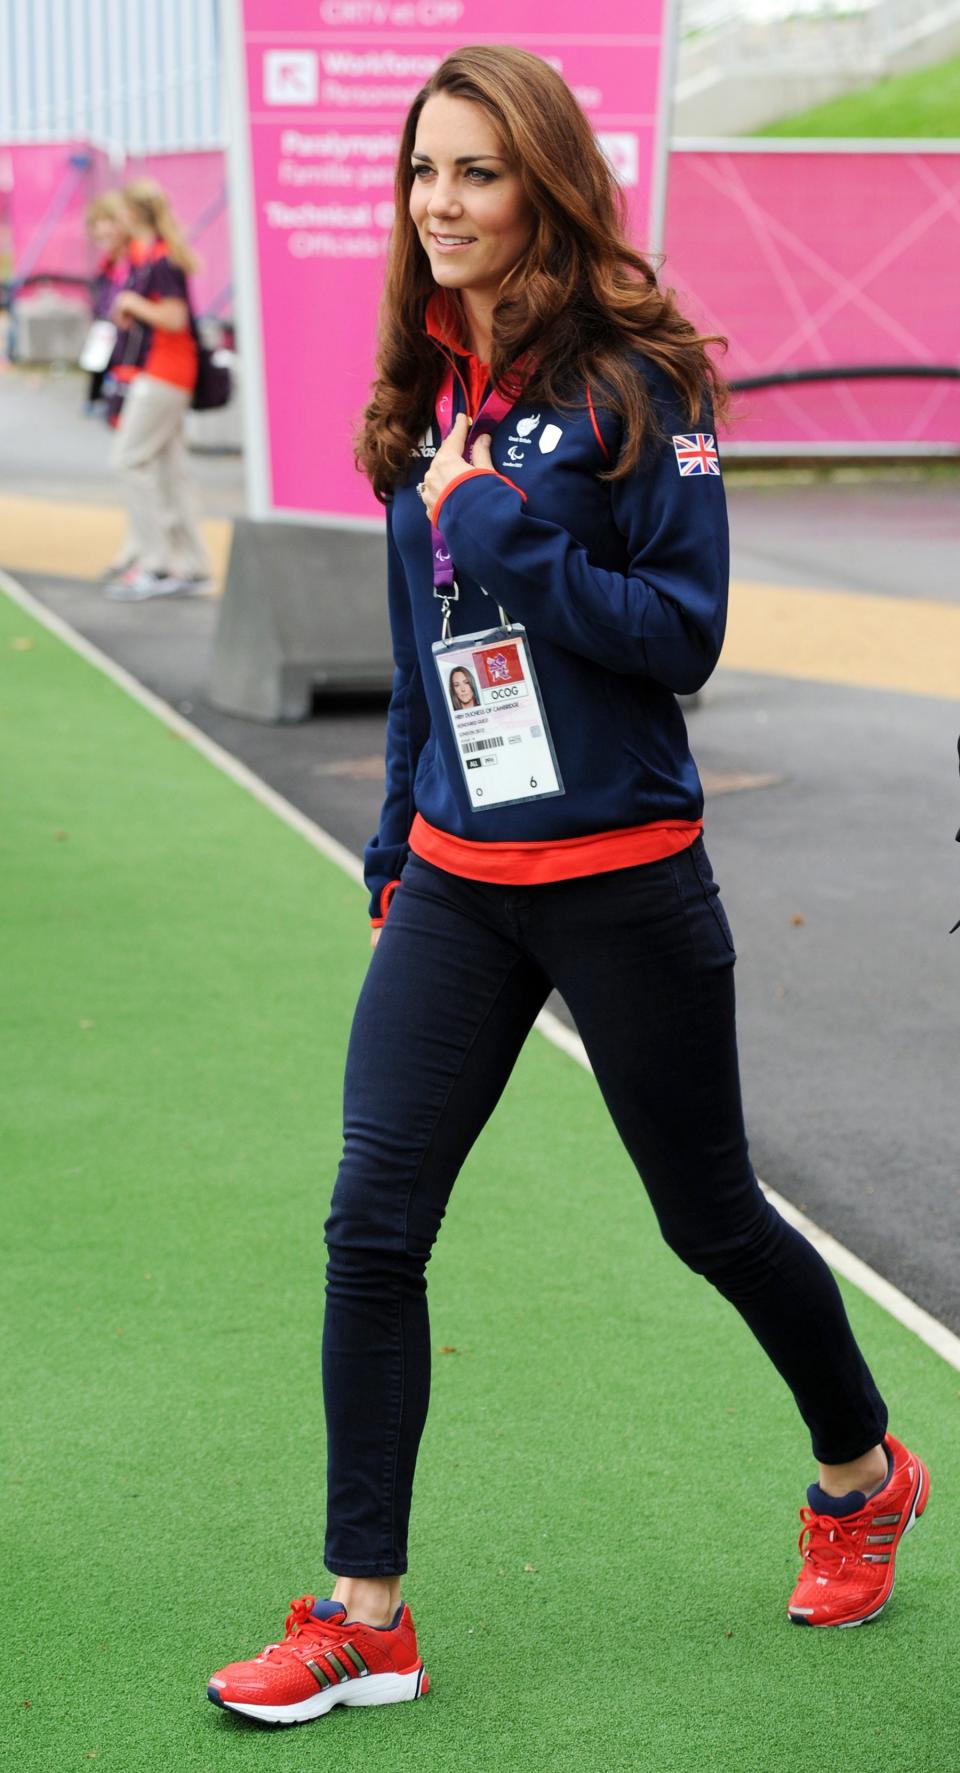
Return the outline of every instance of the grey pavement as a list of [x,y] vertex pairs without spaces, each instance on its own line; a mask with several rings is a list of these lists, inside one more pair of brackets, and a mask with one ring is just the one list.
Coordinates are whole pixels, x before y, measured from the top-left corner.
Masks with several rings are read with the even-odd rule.
[[[741,1062],[754,1161],[763,1178],[956,1331],[960,1329],[960,1090],[957,1079],[960,934],[946,934],[960,914],[960,782],[957,772],[958,705],[944,700],[719,670],[690,719],[693,748],[702,768],[719,789],[741,777],[773,775],[773,786],[708,794],[707,841],[737,940]],[[217,611],[211,602],[111,605],[88,583],[17,573],[23,583],[354,851],[374,826],[382,787],[383,704],[330,703],[299,727],[267,727],[219,714],[204,700],[207,662]],[[878,480],[801,484],[732,475],[729,483],[735,575],[765,582],[957,602],[960,511],[954,474],[897,477],[888,471]],[[57,437],[12,441],[0,422],[1,490],[116,502],[91,445],[90,425],[60,400]],[[206,513],[226,516],[244,506],[237,458],[196,458],[195,468]],[[366,941],[358,899],[358,942]]]
[[829,482],[814,480],[789,484],[771,475],[766,486],[752,484],[756,477],[728,469],[733,516],[733,569],[735,577],[815,589],[836,589],[887,596],[960,603],[960,478],[955,467],[934,466],[926,477],[911,478],[892,468],[838,472],[845,477]]

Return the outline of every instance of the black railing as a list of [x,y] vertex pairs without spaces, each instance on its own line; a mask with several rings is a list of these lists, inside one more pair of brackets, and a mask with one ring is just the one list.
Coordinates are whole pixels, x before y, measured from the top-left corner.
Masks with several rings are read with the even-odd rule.
[[751,376],[732,378],[728,384],[732,391],[740,392],[810,383],[880,379],[960,379],[960,365],[899,364],[859,365],[819,366],[814,368],[773,371]]

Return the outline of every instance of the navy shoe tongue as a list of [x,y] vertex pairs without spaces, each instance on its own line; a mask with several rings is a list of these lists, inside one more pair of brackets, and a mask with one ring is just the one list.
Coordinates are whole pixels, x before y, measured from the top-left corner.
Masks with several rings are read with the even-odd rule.
[[310,1616],[323,1620],[346,1616],[346,1609],[344,1605],[328,1599],[317,1600],[311,1611]]
[[826,1493],[816,1482],[808,1486],[807,1497],[809,1506],[815,1513],[840,1518],[857,1512],[865,1506],[866,1496],[858,1491],[853,1491],[842,1497],[835,1497]]

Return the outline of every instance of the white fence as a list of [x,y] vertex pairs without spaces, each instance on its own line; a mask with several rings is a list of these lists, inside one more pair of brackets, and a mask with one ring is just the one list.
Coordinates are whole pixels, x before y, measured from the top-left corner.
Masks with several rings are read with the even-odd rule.
[[0,142],[17,144],[70,139],[89,140],[109,150],[134,154],[221,146],[224,141],[217,0],[0,0]]

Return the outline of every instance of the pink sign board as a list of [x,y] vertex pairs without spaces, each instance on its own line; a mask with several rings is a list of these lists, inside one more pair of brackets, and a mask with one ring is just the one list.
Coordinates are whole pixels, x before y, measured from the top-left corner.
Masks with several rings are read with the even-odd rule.
[[[955,296],[960,249],[960,153],[857,145],[856,152],[753,144],[737,151],[675,150],[670,161],[664,276],[699,325],[730,338],[724,371],[733,379],[780,371],[862,366],[925,367],[960,364],[960,313]],[[752,391],[738,396],[729,440],[737,445],[836,450],[844,445],[956,447],[960,444],[960,381],[916,378],[850,379]]]
[[379,297],[393,212],[394,167],[402,122],[413,99],[446,53],[469,42],[510,42],[552,61],[576,92],[628,194],[633,238],[646,241],[651,216],[664,27],[670,0],[599,0],[586,12],[581,0],[538,0],[519,8],[510,0],[285,0],[234,0],[235,97],[249,132],[243,151],[248,215],[237,216],[237,239],[252,229],[245,261],[259,283],[258,341],[261,360],[259,436],[250,440],[261,466],[251,478],[253,509],[368,520],[379,510],[353,465],[351,440],[371,384]]

